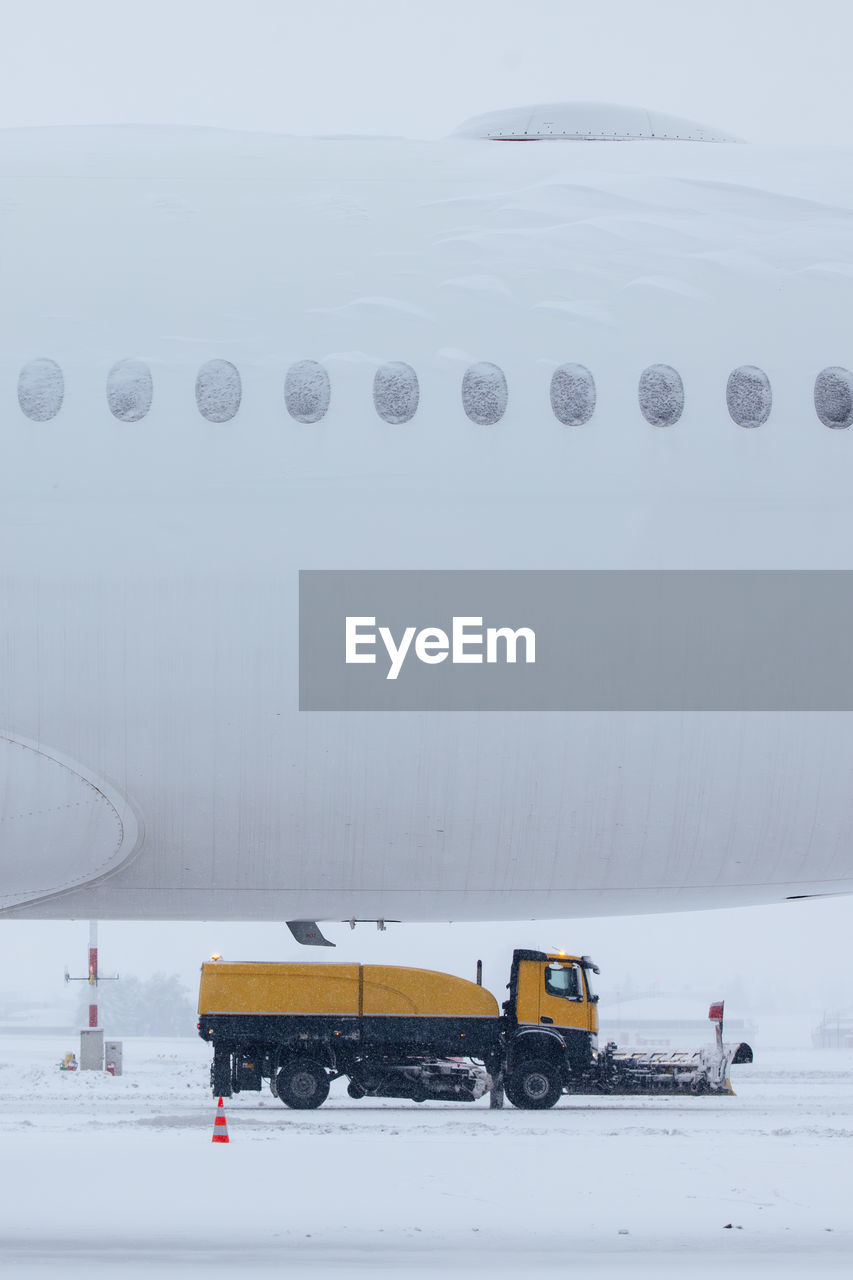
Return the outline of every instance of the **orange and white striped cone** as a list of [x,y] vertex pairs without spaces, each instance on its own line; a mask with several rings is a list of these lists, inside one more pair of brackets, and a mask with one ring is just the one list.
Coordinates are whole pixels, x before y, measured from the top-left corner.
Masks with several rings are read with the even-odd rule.
[[229,1138],[226,1117],[225,1118],[223,1098],[219,1096],[212,1138],[212,1143],[229,1143]]

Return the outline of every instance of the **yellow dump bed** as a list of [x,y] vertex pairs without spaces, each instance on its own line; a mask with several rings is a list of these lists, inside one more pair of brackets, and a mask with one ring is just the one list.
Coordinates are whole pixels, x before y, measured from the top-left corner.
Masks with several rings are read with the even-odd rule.
[[473,982],[443,973],[396,966],[310,963],[216,962],[202,964],[198,1014],[296,1014],[352,1016],[464,1017],[497,1018],[500,1010],[493,995]]

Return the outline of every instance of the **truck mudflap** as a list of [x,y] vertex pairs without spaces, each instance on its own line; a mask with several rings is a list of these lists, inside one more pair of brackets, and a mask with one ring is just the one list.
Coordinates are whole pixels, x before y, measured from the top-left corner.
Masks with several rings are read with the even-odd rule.
[[605,1091],[617,1093],[650,1093],[735,1094],[728,1077],[731,1065],[747,1064],[753,1062],[753,1051],[746,1042],[725,1045],[722,1036],[724,1002],[715,1002],[709,1009],[709,1018],[715,1025],[715,1044],[692,1051],[642,1051],[620,1050],[615,1043],[609,1042],[598,1056],[599,1079]]

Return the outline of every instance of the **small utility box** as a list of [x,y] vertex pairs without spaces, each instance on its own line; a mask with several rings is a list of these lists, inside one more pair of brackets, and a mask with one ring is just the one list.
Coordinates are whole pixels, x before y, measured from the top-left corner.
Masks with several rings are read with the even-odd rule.
[[119,1041],[106,1041],[104,1047],[104,1067],[105,1071],[114,1076],[121,1076],[123,1065],[123,1044]]
[[81,1038],[80,1055],[80,1070],[93,1070],[104,1071],[104,1031],[100,1029],[83,1029],[80,1034]]

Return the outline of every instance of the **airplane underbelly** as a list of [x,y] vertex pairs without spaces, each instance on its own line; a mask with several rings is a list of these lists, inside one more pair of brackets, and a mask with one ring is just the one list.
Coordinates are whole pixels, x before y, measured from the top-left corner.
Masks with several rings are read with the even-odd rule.
[[[13,914],[190,917],[435,919],[619,912],[774,900],[802,894],[841,892],[850,885],[849,850],[853,819],[853,715],[833,712],[301,712],[296,708],[298,653],[294,577],[274,583],[142,584],[105,593],[101,583],[56,587],[51,608],[42,596],[31,642],[15,654],[16,682],[6,706],[13,722],[23,726],[35,699],[41,708],[40,752],[23,747],[8,790],[30,814],[4,849],[12,874],[4,883],[4,905]],[[53,742],[87,768],[53,765]],[[21,608],[37,607],[24,590]]]

